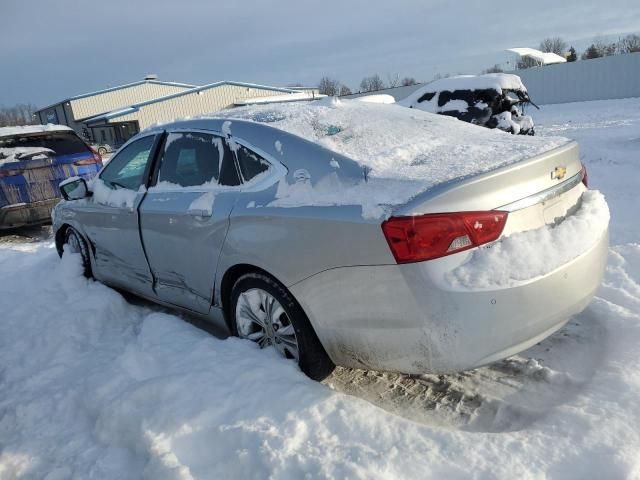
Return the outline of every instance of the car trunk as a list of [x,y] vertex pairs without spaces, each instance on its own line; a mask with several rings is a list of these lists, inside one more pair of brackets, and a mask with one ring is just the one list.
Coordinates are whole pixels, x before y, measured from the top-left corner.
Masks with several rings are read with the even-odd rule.
[[567,214],[578,202],[584,187],[581,182],[583,175],[583,168],[579,158],[578,145],[574,142],[529,159],[486,173],[465,179],[451,181],[431,188],[394,212],[393,216],[418,215],[432,213],[499,210],[509,212],[503,235],[532,229],[556,222]]

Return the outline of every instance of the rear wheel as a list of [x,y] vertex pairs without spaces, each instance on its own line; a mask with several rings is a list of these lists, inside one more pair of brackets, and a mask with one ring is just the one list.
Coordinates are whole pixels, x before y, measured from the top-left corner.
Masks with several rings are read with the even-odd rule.
[[332,372],[335,366],[326,353],[305,314],[290,293],[279,283],[270,277],[260,273],[250,273],[239,278],[232,289],[230,306],[233,332],[236,336],[254,341],[262,348],[273,347],[284,357],[296,361],[305,374],[315,380],[322,380]]
[[91,278],[91,268],[87,244],[80,234],[72,227],[68,227],[65,233],[65,238],[63,254],[65,253],[80,254],[82,262],[84,277]]
[[107,153],[107,149],[104,147],[99,147],[98,149],[98,153],[102,156],[106,155]]

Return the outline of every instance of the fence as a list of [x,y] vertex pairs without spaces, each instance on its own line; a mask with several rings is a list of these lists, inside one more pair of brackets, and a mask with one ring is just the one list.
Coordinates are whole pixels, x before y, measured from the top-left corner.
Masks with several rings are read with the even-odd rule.
[[640,53],[631,53],[600,58],[532,68],[510,72],[519,75],[527,88],[533,101],[539,104],[548,104],[636,97],[640,97]]

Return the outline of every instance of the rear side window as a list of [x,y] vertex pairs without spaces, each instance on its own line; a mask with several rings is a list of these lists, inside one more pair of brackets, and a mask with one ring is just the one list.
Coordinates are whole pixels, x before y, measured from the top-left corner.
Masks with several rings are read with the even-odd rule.
[[425,101],[431,101],[435,95],[435,92],[426,92],[428,93],[424,93],[417,101],[419,103],[421,103]]
[[44,134],[20,136],[16,136],[0,138],[0,148],[29,147],[37,147],[46,148],[52,150],[58,155],[66,155],[89,152],[89,148],[74,132],[52,132]]
[[236,150],[236,154],[242,177],[244,182],[248,182],[261,173],[267,171],[270,165],[264,158],[241,145],[240,144]]
[[214,135],[194,132],[186,132],[184,133],[171,133],[167,136],[158,174],[158,182],[167,182],[184,187],[199,186],[208,183],[219,183],[223,185],[238,185],[239,179],[228,146],[223,139]]

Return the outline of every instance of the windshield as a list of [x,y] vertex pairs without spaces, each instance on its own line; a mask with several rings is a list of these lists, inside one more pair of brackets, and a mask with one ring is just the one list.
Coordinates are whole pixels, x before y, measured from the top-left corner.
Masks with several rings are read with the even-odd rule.
[[51,132],[51,133],[32,135],[20,135],[0,138],[0,148],[10,148],[37,147],[49,149],[56,153],[56,155],[65,155],[88,152],[88,148],[78,136],[71,132]]

